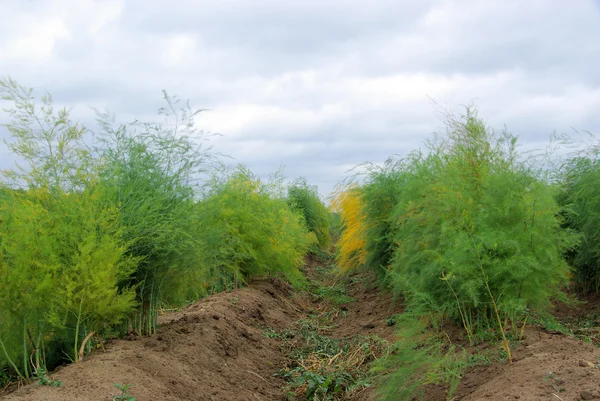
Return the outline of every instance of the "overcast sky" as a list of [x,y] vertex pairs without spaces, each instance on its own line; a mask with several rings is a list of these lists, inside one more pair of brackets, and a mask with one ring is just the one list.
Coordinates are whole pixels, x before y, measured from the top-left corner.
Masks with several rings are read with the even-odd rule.
[[[194,107],[211,109],[197,120],[201,128],[225,135],[213,141],[216,149],[245,164],[262,177],[284,165],[287,177],[303,176],[327,194],[352,166],[367,161],[380,162],[393,154],[403,154],[420,146],[441,125],[431,99],[459,111],[462,104],[476,103],[484,120],[494,127],[506,127],[519,136],[524,147],[543,147],[552,131],[566,132],[572,128],[600,133],[600,8],[598,2],[582,0],[379,0],[225,1],[182,0],[170,1],[146,0],[0,0],[0,77],[9,76],[39,92],[51,91],[56,103],[72,107],[75,118],[89,122],[93,114],[89,106],[114,111],[119,120],[150,119],[161,105],[161,89],[190,101]],[[3,143],[0,148],[0,168],[13,163]]]

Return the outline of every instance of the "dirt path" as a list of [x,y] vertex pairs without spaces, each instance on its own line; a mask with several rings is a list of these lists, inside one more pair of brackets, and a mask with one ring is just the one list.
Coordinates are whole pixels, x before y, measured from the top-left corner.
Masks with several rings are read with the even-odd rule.
[[[110,401],[119,391],[112,383],[133,384],[130,393],[140,401],[161,400],[179,400],[260,401],[283,400],[284,380],[273,374],[284,366],[289,357],[281,347],[281,340],[264,335],[267,329],[280,332],[295,327],[296,322],[323,307],[324,301],[292,292],[288,285],[276,280],[261,280],[236,291],[214,295],[184,309],[161,317],[161,327],[156,335],[110,341],[105,352],[97,351],[78,364],[67,366],[53,373],[50,377],[63,381],[60,387],[30,385],[9,394],[0,395],[1,400],[45,400],[49,401],[90,400]],[[454,399],[459,400],[541,400],[564,401],[600,399],[600,369],[595,367],[600,360],[600,349],[572,338],[531,328],[527,332],[525,343],[514,348],[515,362],[512,366],[496,361],[488,365],[469,368]],[[342,313],[336,316],[334,327],[329,334],[332,338],[348,340],[357,335],[366,336],[375,335],[392,342],[395,334],[389,318],[402,311],[401,302],[394,302],[390,294],[378,290],[369,275],[354,275],[347,280],[346,293],[354,300],[337,306]],[[353,393],[351,400],[372,401],[376,399],[374,387]],[[439,401],[445,399],[443,389],[425,393],[425,401]]]
[[[347,313],[337,320],[338,327],[333,331],[332,336],[336,338],[349,339],[356,335],[367,336],[377,336],[391,343],[395,341],[395,327],[388,324],[389,319],[403,310],[402,302],[395,301],[389,292],[382,291],[376,286],[374,278],[370,275],[359,274],[352,277],[348,280],[347,290],[349,296],[355,300],[343,306]],[[375,387],[369,387],[353,395],[349,399],[355,401],[373,401],[377,400]]]
[[358,334],[363,336],[374,335],[378,336],[388,341],[393,342],[395,337],[395,331],[394,327],[388,324],[388,320],[397,314],[402,312],[403,308],[402,302],[397,300],[395,301],[390,293],[386,291],[382,291],[375,283],[374,277],[368,274],[357,274],[349,278],[347,286],[347,294],[355,300],[342,306],[346,310],[346,314],[338,319],[338,326],[333,332],[333,336],[337,338],[349,338]]

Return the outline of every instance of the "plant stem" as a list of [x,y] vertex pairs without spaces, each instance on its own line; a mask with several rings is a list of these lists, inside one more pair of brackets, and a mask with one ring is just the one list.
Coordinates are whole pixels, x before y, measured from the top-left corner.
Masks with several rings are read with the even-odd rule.
[[503,340],[503,344],[506,351],[508,355],[509,364],[512,364],[512,357],[508,339],[507,339],[501,319],[499,313],[495,299],[490,289],[487,275],[486,275],[482,265],[480,263],[480,268],[483,276],[486,289],[491,299],[496,318],[499,329]]
[[74,350],[74,361],[76,364],[79,360],[78,348],[79,330],[80,326],[82,309],[83,305],[83,295],[81,298],[77,316],[76,329],[75,329]]
[[24,317],[23,322],[23,365],[25,376],[28,380],[29,378],[29,373],[27,357],[28,354],[27,349],[27,327],[26,320]]
[[527,322],[529,315],[527,315],[524,320],[523,323],[523,324],[520,330],[519,336],[519,340],[521,340],[523,337]]
[[24,380],[27,380],[17,367],[13,360],[10,357],[1,338],[0,339],[0,346],[6,359],[20,378]]
[[80,347],[78,357],[79,355],[79,360],[83,359],[84,354],[84,350],[85,346],[90,339],[91,337],[95,335],[95,331],[91,331],[85,338],[82,342]]
[[467,323],[458,297],[456,293],[446,277],[444,272],[442,270],[442,276],[443,280],[447,283],[456,300],[459,311],[463,325],[467,333],[470,345],[473,345],[472,335],[471,330]]

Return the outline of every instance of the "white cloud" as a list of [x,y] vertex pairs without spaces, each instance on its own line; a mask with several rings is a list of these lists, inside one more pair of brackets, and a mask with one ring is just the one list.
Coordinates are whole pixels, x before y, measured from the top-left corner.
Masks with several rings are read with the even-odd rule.
[[196,55],[196,40],[192,35],[186,34],[179,34],[162,41],[163,53],[162,60],[165,66],[172,68],[176,68],[181,65],[189,65],[194,59]]
[[31,60],[42,62],[52,55],[55,45],[58,40],[64,39],[70,37],[70,32],[63,20],[55,17],[48,20],[39,20],[35,18],[27,17],[21,19],[21,25],[25,31],[10,39],[6,38],[0,47],[0,52],[2,59]]
[[111,109],[122,119],[150,119],[161,104],[161,88],[192,101],[193,106],[211,109],[198,117],[200,127],[226,135],[213,141],[216,147],[264,175],[285,163],[289,176],[303,175],[329,192],[349,167],[367,160],[381,162],[394,153],[404,153],[419,146],[439,125],[432,100],[460,112],[460,105],[478,104],[483,118],[496,127],[506,126],[532,147],[544,142],[552,130],[567,131],[571,126],[592,131],[600,131],[600,77],[597,72],[600,29],[598,3],[586,0],[565,1],[555,0],[435,0],[419,1],[375,0],[367,3],[356,0],[308,0],[301,2],[265,0],[163,2],[156,0],[42,0],[23,2],[0,2],[0,74],[9,74],[23,84],[52,92],[58,104],[74,106],[74,115],[88,122],[93,119],[88,105]]

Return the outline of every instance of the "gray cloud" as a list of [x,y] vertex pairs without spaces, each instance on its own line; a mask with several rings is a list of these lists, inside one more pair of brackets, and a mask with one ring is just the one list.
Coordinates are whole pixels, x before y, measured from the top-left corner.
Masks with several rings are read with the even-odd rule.
[[[0,75],[8,75],[40,92],[50,91],[58,104],[73,107],[74,116],[93,126],[91,106],[114,111],[120,120],[155,119],[155,112],[161,105],[161,88],[190,101],[197,107],[213,109],[201,115],[197,123],[207,130],[225,135],[212,141],[216,149],[246,163],[262,177],[285,164],[287,177],[305,176],[327,194],[350,166],[366,161],[381,162],[394,153],[404,154],[422,145],[423,141],[442,126],[431,98],[448,108],[460,111],[460,105],[475,103],[490,125],[517,133],[526,149],[544,144],[552,131],[569,131],[572,127],[595,132],[599,131],[600,76],[597,72],[600,50],[599,3],[583,0],[567,3],[560,0],[521,1],[517,0],[430,0],[424,1],[374,0],[369,2],[350,0],[305,1],[245,0],[163,2],[156,0],[34,0],[18,2],[0,1]],[[0,147],[0,167],[7,167],[13,160],[4,147]]]

